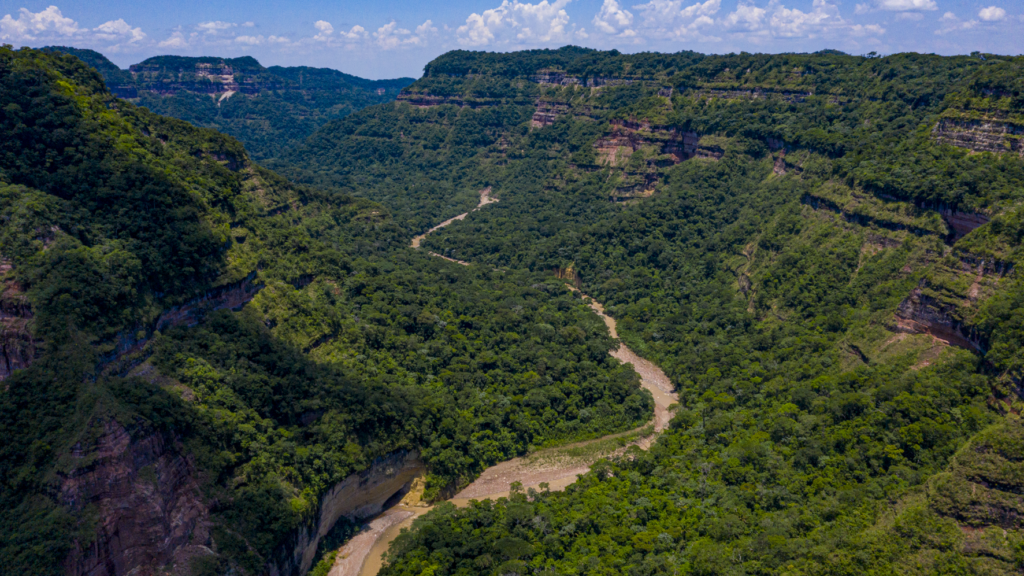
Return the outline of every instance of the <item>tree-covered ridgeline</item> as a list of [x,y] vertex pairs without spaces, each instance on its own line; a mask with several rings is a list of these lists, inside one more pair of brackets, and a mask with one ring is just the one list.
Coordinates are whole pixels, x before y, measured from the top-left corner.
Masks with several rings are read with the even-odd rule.
[[[252,163],[238,142],[111,98],[96,74],[72,58],[32,51],[0,51],[4,131],[14,137],[0,164],[0,253],[8,263],[2,302],[27,302],[34,316],[17,320],[39,344],[33,366],[8,378],[1,400],[3,435],[3,568],[31,573],[59,572],[59,560],[96,530],[89,510],[64,505],[53,496],[61,478],[75,471],[65,456],[115,418],[135,439],[156,433],[175,438],[195,462],[211,512],[211,555],[195,570],[256,574],[311,513],[322,491],[378,456],[408,448],[423,452],[432,497],[471,480],[483,467],[537,447],[623,430],[646,420],[651,404],[628,371],[606,356],[612,344],[601,324],[552,272],[573,279],[607,306],[628,346],[665,369],[683,401],[670,429],[652,449],[599,465],[563,493],[529,491],[460,510],[440,505],[393,545],[386,574],[654,574],[1015,573],[1022,567],[1019,421],[1024,295],[1017,271],[1021,250],[1020,59],[993,55],[854,57],[834,52],[777,55],[623,54],[573,48],[502,55],[457,51],[441,57],[395,102],[370,107],[325,125],[296,150],[267,162],[296,185]],[[197,325],[147,333],[158,314],[198,293],[248,277],[255,270],[262,289],[240,312],[214,311]],[[407,248],[410,237],[474,206],[487,186],[501,201],[425,238],[423,253]],[[116,370],[102,363],[127,331],[151,338]],[[462,267],[427,256],[426,250],[480,265]]]
[[[32,342],[31,366],[9,375],[0,394],[0,426],[7,441],[0,456],[3,475],[0,540],[4,572],[61,573],[65,557],[98,537],[96,509],[64,500],[60,487],[90,464],[68,454],[86,452],[114,421],[138,442],[158,435],[190,458],[210,515],[209,544],[218,553],[196,565],[258,573],[313,515],[324,491],[378,457],[403,449],[419,451],[429,473],[428,488],[434,494],[466,484],[487,466],[539,447],[630,429],[648,421],[652,405],[633,372],[606,356],[613,342],[580,298],[546,275],[456,268],[407,249],[409,234],[394,224],[384,206],[338,193],[294,185],[253,163],[236,139],[158,115],[110,95],[98,74],[70,55],[0,48],[0,129],[5,135],[0,166],[0,252],[3,256],[3,340]],[[241,312],[211,311],[198,326],[157,327],[160,314],[254,274],[260,292]]]
[[128,70],[122,70],[101,54],[91,50],[55,46],[44,49],[73,55],[100,72],[109,89],[115,94],[159,114],[185,120],[197,126],[214,129],[241,141],[252,158],[261,161],[278,156],[296,146],[329,121],[341,118],[365,107],[393,100],[400,90],[412,82],[410,78],[377,81],[364,79],[327,68],[263,66],[252,57],[236,58],[157,56],[134,65]]
[[[313,136],[283,170],[304,181],[343,186],[394,208],[401,224],[420,230],[423,210],[443,217],[463,210],[473,187],[492,186],[502,202],[427,237],[423,246],[439,254],[489,266],[572,273],[617,318],[624,341],[663,367],[678,387],[684,408],[655,448],[596,469],[564,493],[530,493],[461,510],[442,508],[424,517],[393,545],[385,574],[932,573],[1011,573],[1021,563],[1015,455],[1020,404],[1020,204],[1024,170],[1018,144],[1022,60],[991,55],[948,58],[910,54],[864,59],[833,53],[806,55],[629,55],[565,49],[504,55],[457,52],[440,57],[396,103],[351,116]],[[520,118],[514,129],[500,130],[493,118]],[[679,155],[688,133],[698,140],[691,155]],[[458,147],[469,140],[478,142],[470,161]]]

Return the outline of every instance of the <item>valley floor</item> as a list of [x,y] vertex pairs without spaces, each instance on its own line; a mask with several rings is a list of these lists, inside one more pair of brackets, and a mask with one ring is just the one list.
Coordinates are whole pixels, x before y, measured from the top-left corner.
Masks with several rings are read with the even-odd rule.
[[[466,507],[474,500],[503,498],[510,495],[513,483],[519,482],[523,489],[562,490],[573,483],[598,460],[620,455],[633,445],[645,450],[653,444],[659,434],[668,428],[672,411],[678,403],[678,398],[668,377],[661,368],[640,356],[620,342],[618,348],[608,351],[611,356],[626,364],[631,364],[640,377],[642,386],[652,394],[655,401],[654,419],[639,429],[543,450],[487,468],[474,482],[447,501],[459,507]],[[418,480],[402,501],[366,523],[361,532],[348,541],[339,551],[330,576],[376,576],[383,564],[382,557],[394,539],[418,517],[430,511],[432,507],[422,501],[423,483]],[[601,317],[613,338],[618,338],[615,319],[607,315],[601,303],[584,296],[593,311]],[[413,240],[412,247],[416,249],[427,235],[468,216],[469,211],[446,221]],[[474,211],[498,200],[490,198],[489,188],[480,191],[480,202]],[[463,265],[469,264],[431,253],[435,256]]]

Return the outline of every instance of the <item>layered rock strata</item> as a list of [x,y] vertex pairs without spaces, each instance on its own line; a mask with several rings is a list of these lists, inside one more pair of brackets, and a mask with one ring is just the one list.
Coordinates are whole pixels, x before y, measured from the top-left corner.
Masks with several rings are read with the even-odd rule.
[[277,561],[268,565],[268,575],[273,576],[300,576],[306,574],[311,567],[315,558],[320,539],[327,535],[341,517],[345,517],[353,521],[372,517],[382,513],[390,499],[402,497],[410,488],[414,479],[424,472],[424,466],[417,451],[399,451],[377,459],[368,469],[348,477],[321,497],[319,510],[313,522],[300,529],[293,542]]
[[175,564],[187,564],[192,556],[210,554],[208,528],[209,507],[203,502],[192,465],[172,440],[157,432],[134,438],[114,419],[102,424],[103,432],[92,446],[75,445],[70,456],[75,467],[61,481],[59,500],[72,510],[81,511],[87,508],[97,524],[95,538],[89,542],[78,543],[63,561],[67,576],[117,576],[131,574],[155,574],[155,568]]
[[989,120],[942,118],[933,129],[933,136],[936,141],[971,150],[975,152],[1014,153],[1024,157],[1024,126],[997,120]]
[[928,334],[951,345],[977,352],[984,351],[979,335],[972,330],[968,330],[953,317],[954,307],[943,303],[933,297],[923,293],[923,282],[921,287],[916,288],[899,306],[895,315],[896,329],[902,332],[918,334]]

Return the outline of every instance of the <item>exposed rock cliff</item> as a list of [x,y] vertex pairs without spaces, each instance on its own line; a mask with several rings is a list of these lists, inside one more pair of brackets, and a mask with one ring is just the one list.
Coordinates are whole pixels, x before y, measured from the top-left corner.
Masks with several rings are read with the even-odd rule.
[[[254,272],[241,281],[213,288],[185,303],[166,311],[149,327],[121,332],[115,337],[112,350],[101,359],[101,366],[115,365],[117,373],[122,373],[137,365],[138,361],[118,363],[124,357],[140,351],[156,331],[160,331],[179,326],[195,326],[210,312],[223,309],[238,310],[255,297],[263,285],[258,283]],[[4,380],[14,371],[28,367],[34,359],[41,342],[33,338],[29,327],[32,311],[22,292],[12,283],[7,283],[0,297],[0,381]]]
[[744,99],[748,100],[769,99],[779,100],[792,103],[804,103],[808,97],[813,96],[813,91],[798,91],[756,87],[754,88],[721,89],[709,88],[690,88],[692,95],[698,98],[721,99],[731,100]]
[[[0,283],[0,381],[6,380],[14,371],[27,367],[35,358],[40,343],[33,338],[28,326],[32,316],[32,311],[20,287],[12,281]],[[9,269],[9,265],[0,264],[0,277]]]
[[924,281],[921,286],[915,289],[899,306],[895,316],[897,330],[902,332],[929,334],[951,345],[974,351],[983,351],[980,337],[972,331],[967,331],[954,316],[955,307],[923,293]]
[[991,119],[978,120],[973,119],[942,118],[933,129],[933,136],[937,141],[977,152],[986,152],[999,153],[1012,152],[1024,157],[1024,126],[1009,122]]
[[174,563],[187,566],[189,557],[212,553],[206,546],[209,540],[207,525],[209,510],[203,500],[190,463],[173,440],[156,433],[134,438],[117,421],[109,420],[101,424],[103,432],[92,446],[76,445],[70,456],[75,466],[62,480],[59,497],[63,504],[79,512],[88,506],[97,523],[95,540],[75,546],[63,562],[67,576],[107,576],[156,574],[158,568]]
[[341,517],[357,520],[372,517],[383,511],[389,500],[400,498],[409,490],[414,479],[425,470],[417,452],[400,451],[375,460],[370,468],[346,478],[321,497],[319,511],[313,522],[301,529],[295,537],[295,541],[279,556],[279,560],[268,565],[269,576],[300,576],[305,574],[312,566],[320,539],[327,535]]

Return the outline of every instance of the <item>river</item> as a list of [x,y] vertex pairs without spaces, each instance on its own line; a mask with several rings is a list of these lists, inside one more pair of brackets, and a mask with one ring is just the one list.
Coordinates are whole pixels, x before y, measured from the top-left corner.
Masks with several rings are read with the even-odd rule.
[[[639,356],[621,342],[616,349],[610,350],[609,354],[624,363],[631,364],[640,377],[642,387],[651,392],[655,402],[654,418],[645,427],[588,441],[541,450],[532,454],[500,463],[487,469],[473,482],[448,501],[460,507],[468,505],[471,500],[495,499],[509,496],[512,482],[520,482],[524,489],[531,488],[539,489],[541,483],[546,483],[549,490],[561,490],[576,481],[578,475],[586,473],[597,460],[621,453],[634,445],[646,450],[668,426],[673,405],[677,404],[678,398],[668,377],[658,366]],[[353,537],[340,549],[329,576],[376,576],[383,564],[382,556],[402,529],[410,527],[415,519],[433,508],[419,499],[424,491],[420,478],[401,502],[366,523],[362,532]],[[426,236],[459,220],[465,219],[470,213],[498,200],[490,197],[491,187],[480,191],[480,202],[475,209],[446,221],[413,239],[412,247],[418,249]],[[601,304],[584,295],[591,309],[603,319],[613,339],[618,337],[615,319],[606,314]],[[462,265],[470,263],[430,253],[434,256]]]

